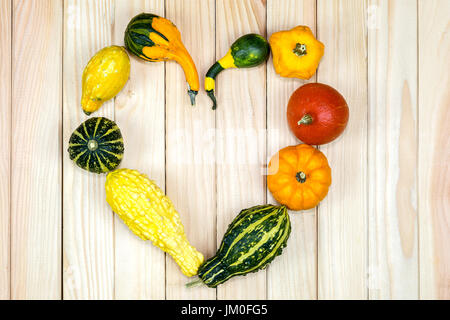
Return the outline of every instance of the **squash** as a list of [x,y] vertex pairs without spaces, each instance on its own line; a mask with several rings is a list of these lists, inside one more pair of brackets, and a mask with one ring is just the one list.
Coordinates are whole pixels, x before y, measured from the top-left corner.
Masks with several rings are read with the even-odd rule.
[[271,158],[268,167],[267,185],[274,198],[281,204],[286,206],[290,209],[295,211],[311,209],[318,205],[325,197],[331,184],[331,169],[325,156],[322,152],[315,148],[306,144],[302,144],[295,146],[290,146],[282,149]]
[[105,101],[109,100],[118,94],[122,90],[129,78],[130,70],[130,62],[129,57],[125,49],[119,46],[109,46],[96,53],[90,60],[83,71],[82,80],[82,92],[81,105],[85,114],[89,115],[100,108]]
[[208,95],[211,99],[213,103],[213,110],[217,108],[217,102],[214,94],[215,84],[215,79],[218,74],[225,69],[230,68],[248,68],[257,66],[264,62],[268,59],[270,52],[269,45],[266,39],[260,35],[256,34],[247,34],[237,39],[232,45],[230,49],[224,57],[214,63],[206,73],[205,84],[205,89]]
[[298,88],[291,96],[288,103],[287,112],[287,118],[290,129],[298,139],[307,144],[314,145],[320,145],[331,142],[341,135],[347,125],[349,117],[349,108],[343,96],[336,90],[330,86],[320,83],[308,83]]
[[169,198],[165,196],[159,187],[145,175],[135,170],[125,169],[119,169],[107,174],[105,186],[106,194],[106,200],[114,212],[118,214],[123,221],[130,229],[135,234],[143,240],[151,240],[153,244],[171,255],[180,267],[183,274],[189,277],[197,274],[198,267],[203,263],[204,259],[203,255],[190,245],[186,237],[180,217]]
[[286,245],[290,234],[291,228],[289,216],[285,206],[276,206],[268,204],[256,206],[243,210],[239,214],[232,222],[229,226],[224,236],[220,247],[215,256],[207,260],[204,264],[200,266],[198,273],[199,280],[186,284],[190,287],[203,283],[209,287],[214,288],[232,277],[258,271],[268,266],[275,258],[281,254],[283,249]]
[[100,174],[113,170],[118,167],[123,157],[124,147],[122,135],[118,126],[112,121],[103,117],[93,117],[82,123],[72,134],[70,138],[68,152],[70,157],[79,167],[91,172]]
[[195,105],[195,98],[199,89],[199,79],[197,70],[195,64],[186,48],[182,42],[180,33],[176,26],[169,20],[153,14],[145,13],[141,13],[133,18],[129,23],[125,32],[125,45],[129,52],[144,60],[153,62],[162,61],[173,60],[180,64],[184,71],[188,87],[188,93],[192,105]]
[[303,79],[309,79],[315,74],[320,61],[324,53],[324,45],[315,38],[309,27],[305,26],[298,26],[290,30],[285,30],[273,33],[269,39],[273,57],[273,63],[275,71],[282,77],[293,77]]

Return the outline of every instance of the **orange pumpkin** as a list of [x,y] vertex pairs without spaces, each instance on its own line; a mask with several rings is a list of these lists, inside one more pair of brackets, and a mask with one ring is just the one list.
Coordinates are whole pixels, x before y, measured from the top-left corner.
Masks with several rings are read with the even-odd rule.
[[307,144],[302,144],[295,146],[290,146],[282,149],[270,159],[268,170],[267,185],[274,198],[280,203],[292,210],[305,210],[313,208],[318,205],[320,201],[324,199],[331,184],[331,169],[325,156],[321,151]]

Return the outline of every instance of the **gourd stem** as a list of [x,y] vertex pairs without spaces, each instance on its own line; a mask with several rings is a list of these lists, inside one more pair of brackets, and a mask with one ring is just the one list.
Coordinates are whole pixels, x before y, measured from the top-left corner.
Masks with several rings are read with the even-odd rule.
[[194,106],[195,106],[195,100],[196,96],[198,93],[198,91],[190,90],[188,90],[188,94],[190,98],[191,105]]
[[305,114],[302,118],[297,124],[300,125],[308,125],[312,123],[313,121],[313,119],[311,115],[307,114]]
[[307,49],[305,44],[297,43],[296,42],[296,46],[293,50],[294,53],[299,57],[303,56],[307,54]]
[[196,280],[188,283],[184,286],[186,286],[186,288],[191,288],[199,286],[204,283],[203,282],[200,278]]
[[217,102],[214,94],[214,90],[210,90],[208,91],[207,92],[207,96],[211,99],[213,103],[212,110],[215,110],[217,107]]

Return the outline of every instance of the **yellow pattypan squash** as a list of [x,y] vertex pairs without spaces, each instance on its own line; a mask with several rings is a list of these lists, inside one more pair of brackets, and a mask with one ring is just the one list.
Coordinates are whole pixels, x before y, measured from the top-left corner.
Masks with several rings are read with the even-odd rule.
[[273,57],[273,63],[275,70],[280,76],[293,78],[307,79],[311,78],[315,73],[319,63],[324,53],[324,45],[315,38],[309,27],[305,26],[298,26],[290,30],[273,33],[269,40]]

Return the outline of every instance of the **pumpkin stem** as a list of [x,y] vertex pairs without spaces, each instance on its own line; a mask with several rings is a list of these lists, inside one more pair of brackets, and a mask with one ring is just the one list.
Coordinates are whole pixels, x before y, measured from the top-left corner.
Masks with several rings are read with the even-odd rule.
[[296,177],[297,181],[301,183],[304,183],[306,180],[306,174],[304,172],[300,171],[298,173],[297,171]]
[[301,57],[307,54],[306,44],[305,46],[305,44],[297,43],[296,42],[296,46],[293,50],[294,53],[299,57]]
[[305,114],[302,118],[297,124],[300,125],[310,125],[313,121],[313,119],[311,115],[307,114]]
[[186,286],[186,288],[191,288],[196,287],[202,284],[203,282],[200,278],[196,280],[188,283],[184,286]]

